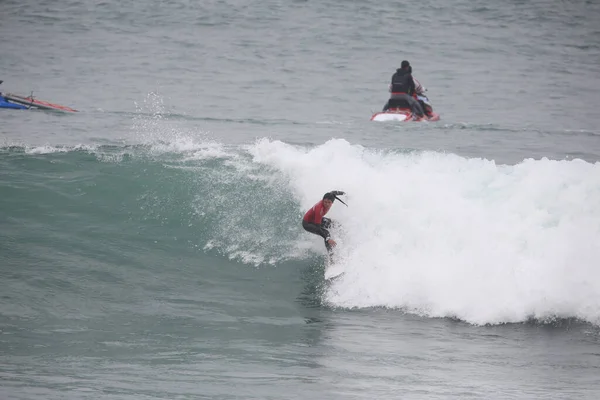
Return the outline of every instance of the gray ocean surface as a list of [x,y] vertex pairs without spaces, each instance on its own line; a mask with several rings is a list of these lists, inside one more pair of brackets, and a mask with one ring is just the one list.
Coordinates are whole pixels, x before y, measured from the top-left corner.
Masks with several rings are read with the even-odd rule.
[[[0,399],[598,399],[600,395],[600,82],[600,3],[593,1],[425,1],[413,2],[266,0],[144,1],[5,1],[0,1],[0,91],[27,95],[79,109],[73,114],[33,110],[0,110]],[[389,78],[406,58],[442,120],[428,123],[371,122],[369,118],[387,102]],[[342,224],[333,234],[339,245],[335,263],[326,267],[323,241],[301,229],[301,216],[329,190],[345,190],[347,207],[336,201],[329,215]]]

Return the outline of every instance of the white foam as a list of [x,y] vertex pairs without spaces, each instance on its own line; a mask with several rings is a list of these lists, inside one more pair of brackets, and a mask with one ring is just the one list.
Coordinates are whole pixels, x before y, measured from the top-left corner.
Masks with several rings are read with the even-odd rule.
[[228,157],[230,154],[225,150],[223,145],[209,138],[207,132],[191,130],[179,121],[170,119],[162,96],[152,92],[147,94],[142,103],[136,105],[138,113],[133,120],[131,131],[133,143],[148,145],[150,154],[157,155],[168,153],[184,154],[186,160],[218,158]]
[[576,317],[598,324],[600,319],[600,164],[581,161],[525,160],[516,166],[498,165],[491,160],[466,158],[442,153],[399,154],[370,151],[342,140],[333,140],[310,150],[264,139],[257,142],[250,150],[255,162],[271,166],[286,176],[300,204],[300,212],[304,212],[331,189],[346,190],[349,209],[336,202],[329,216],[344,223],[344,232],[337,235],[345,275],[332,286],[326,298],[335,307],[392,307],[436,317],[456,317],[475,324],[517,322],[532,318]]
[[82,144],[74,146],[53,146],[49,145],[37,146],[27,146],[24,150],[26,154],[44,154],[61,153],[65,153],[73,151],[85,151],[92,152],[97,149],[97,145],[85,145]]

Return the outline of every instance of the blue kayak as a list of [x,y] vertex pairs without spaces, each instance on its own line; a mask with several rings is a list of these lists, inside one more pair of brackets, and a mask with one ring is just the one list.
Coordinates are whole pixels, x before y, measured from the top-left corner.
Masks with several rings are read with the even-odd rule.
[[16,103],[11,102],[3,96],[0,93],[0,108],[15,109],[25,109],[29,108],[24,105]]

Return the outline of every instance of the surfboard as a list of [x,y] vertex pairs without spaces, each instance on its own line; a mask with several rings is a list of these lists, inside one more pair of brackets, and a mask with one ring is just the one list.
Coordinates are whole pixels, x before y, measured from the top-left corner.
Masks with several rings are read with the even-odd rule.
[[339,274],[325,279],[325,282],[329,285],[333,284],[333,283],[342,278],[345,274],[345,272],[342,272]]
[[331,256],[326,257],[324,277],[326,281],[331,282],[338,279],[344,275],[343,265],[339,264],[340,263],[335,263]]

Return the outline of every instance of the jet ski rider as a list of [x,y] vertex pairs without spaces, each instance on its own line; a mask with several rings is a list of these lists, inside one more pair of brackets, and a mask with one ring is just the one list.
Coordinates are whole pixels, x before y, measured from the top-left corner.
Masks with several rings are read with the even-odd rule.
[[413,115],[419,116],[419,118],[424,116],[424,112],[422,106],[413,96],[416,91],[415,83],[411,73],[412,69],[408,61],[404,60],[401,64],[401,68],[397,69],[393,75],[391,80],[390,91],[391,93],[390,98],[383,108],[383,112],[384,112],[391,108],[403,107],[407,105],[411,108]]

